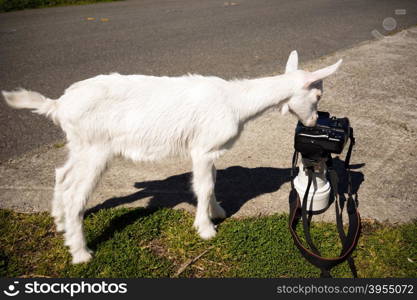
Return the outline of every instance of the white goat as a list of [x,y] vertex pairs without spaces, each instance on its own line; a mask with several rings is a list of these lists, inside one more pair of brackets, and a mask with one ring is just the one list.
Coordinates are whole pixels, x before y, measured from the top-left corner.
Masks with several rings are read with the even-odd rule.
[[114,156],[120,155],[135,161],[151,161],[174,155],[191,155],[193,166],[193,188],[198,200],[194,226],[203,240],[215,237],[216,231],[211,219],[227,217],[225,212],[215,199],[214,188],[216,173],[214,161],[234,144],[247,121],[273,106],[279,106],[282,113],[291,112],[307,126],[314,126],[317,119],[317,104],[322,91],[311,87],[312,83],[327,77],[336,71],[342,61],[313,73],[298,70],[298,55],[294,50],[289,57],[284,75],[253,79],[227,81],[217,77],[207,77],[192,75],[172,78],[137,75],[124,76],[119,74],[102,75],[72,84],[58,100],[51,100],[35,92],[23,90],[2,93],[6,101],[11,107],[32,109],[36,113],[48,116],[64,130],[68,141],[69,158],[62,168],[56,169],[56,181],[52,206],[52,213],[58,231],[65,231],[65,243],[69,248],[75,264],[91,260],[91,252],[87,247],[83,232],[83,214],[87,201],[108,163]]

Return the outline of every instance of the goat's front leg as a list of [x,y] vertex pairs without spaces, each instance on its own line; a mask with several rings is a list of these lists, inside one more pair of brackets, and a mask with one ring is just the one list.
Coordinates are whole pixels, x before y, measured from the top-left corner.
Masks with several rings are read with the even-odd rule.
[[213,165],[213,160],[203,155],[193,155],[193,188],[198,202],[194,226],[203,240],[213,238],[216,234],[215,227],[210,218],[210,202],[214,192],[214,181],[212,169]]

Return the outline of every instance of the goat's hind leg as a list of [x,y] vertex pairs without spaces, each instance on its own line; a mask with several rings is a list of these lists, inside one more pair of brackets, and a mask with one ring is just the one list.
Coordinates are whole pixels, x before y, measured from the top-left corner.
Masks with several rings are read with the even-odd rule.
[[70,158],[61,168],[56,168],[55,184],[54,193],[52,201],[52,206],[51,213],[54,219],[57,232],[61,232],[65,231],[65,209],[63,201],[63,184],[67,174],[72,167],[73,163]]
[[65,245],[68,246],[73,257],[72,261],[74,264],[86,262],[91,259],[91,252],[87,247],[83,230],[83,219],[85,206],[87,202],[107,164],[108,156],[100,147],[94,148],[92,147],[78,152],[73,166],[68,172],[63,184],[63,198],[65,209]]
[[[225,211],[220,205],[217,201],[215,195],[214,190],[213,192],[210,199],[210,211],[209,209],[210,217],[213,219],[225,219],[226,217],[226,213]],[[213,163],[212,170],[212,176],[214,184],[215,186],[216,180],[216,174],[217,172],[215,167]]]

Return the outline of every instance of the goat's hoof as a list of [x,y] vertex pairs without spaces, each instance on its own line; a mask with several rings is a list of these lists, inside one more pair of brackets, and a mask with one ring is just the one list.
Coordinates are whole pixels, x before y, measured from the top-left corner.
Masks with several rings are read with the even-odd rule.
[[78,251],[72,255],[72,264],[76,264],[85,263],[91,260],[92,258],[92,251],[88,249],[84,249]]
[[216,236],[217,232],[214,225],[212,224],[208,225],[202,226],[195,226],[197,230],[200,237],[205,240],[208,240]]

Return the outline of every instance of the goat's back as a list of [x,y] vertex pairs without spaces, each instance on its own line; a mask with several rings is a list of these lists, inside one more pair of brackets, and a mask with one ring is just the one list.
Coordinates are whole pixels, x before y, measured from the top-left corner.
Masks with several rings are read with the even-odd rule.
[[[115,152],[121,153],[138,160],[149,159],[154,159],[172,154],[188,152],[189,148],[210,148],[224,142],[237,131],[238,122],[227,102],[227,82],[217,77],[207,77],[191,75],[180,77],[159,77],[139,75],[129,75],[111,74],[102,75],[76,83],[69,87],[59,101],[58,114],[62,128],[70,139],[111,144]],[[134,148],[136,153],[126,153]]]

